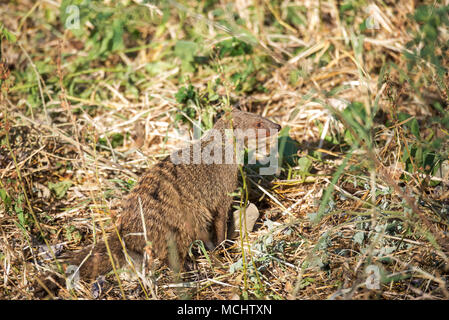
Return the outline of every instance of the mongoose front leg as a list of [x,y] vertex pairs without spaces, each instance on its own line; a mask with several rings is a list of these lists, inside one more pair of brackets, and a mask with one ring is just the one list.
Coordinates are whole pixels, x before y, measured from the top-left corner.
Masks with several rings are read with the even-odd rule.
[[222,243],[225,239],[226,231],[226,216],[223,217],[222,215],[218,216],[217,215],[217,219],[215,221],[215,229],[217,240],[216,244],[217,246]]
[[215,219],[214,224],[216,235],[216,240],[217,240],[216,244],[217,246],[223,242],[225,240],[226,236],[226,232],[228,213],[230,207],[232,203],[232,198],[226,200],[223,204],[217,211],[217,215]]
[[210,232],[202,232],[198,237],[198,239],[202,241],[208,250],[213,250],[215,247],[214,243],[213,245],[213,240],[212,240]]

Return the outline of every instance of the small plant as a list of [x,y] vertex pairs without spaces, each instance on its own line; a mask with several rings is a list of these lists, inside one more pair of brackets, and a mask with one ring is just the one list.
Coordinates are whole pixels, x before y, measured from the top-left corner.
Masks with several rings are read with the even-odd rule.
[[192,119],[196,119],[196,109],[191,104],[199,106],[199,98],[197,92],[190,83],[187,87],[181,87],[175,95],[176,101],[181,104],[180,111],[183,113],[177,113],[175,117],[176,121],[188,122],[188,118]]
[[235,38],[222,41],[216,45],[215,51],[215,55],[219,60],[227,58],[238,64],[232,70],[238,70],[230,73],[229,79],[233,86],[235,91],[240,92],[250,92],[254,91],[263,92],[267,90],[260,84],[260,80],[268,77],[268,73],[266,69],[267,59],[254,54],[254,50],[251,44]]
[[181,121],[184,123],[190,123],[194,120],[198,120],[199,113],[201,116],[201,125],[206,130],[213,128],[213,118],[216,113],[215,106],[219,104],[220,102],[219,96],[215,92],[217,81],[214,86],[208,85],[208,90],[203,93],[198,92],[191,84],[185,87],[181,87],[175,95],[176,101],[180,104],[179,111],[175,116],[175,121]]
[[63,198],[68,190],[73,184],[73,182],[69,180],[65,180],[58,182],[54,183],[50,182],[48,184],[48,188],[53,192],[57,199],[59,199]]
[[[404,125],[415,138],[415,142],[411,143],[404,142],[404,150],[402,158],[406,171],[413,173],[418,172],[430,174],[434,174],[438,169],[442,161],[448,157],[448,153],[443,151],[442,147],[444,146],[442,138],[435,138],[432,133],[425,138],[421,137],[421,132],[418,121],[414,118],[410,121],[407,121]],[[401,112],[398,116],[398,121],[401,122],[411,118],[411,116]],[[409,176],[403,176],[404,179],[408,180]]]
[[230,39],[226,40],[220,42],[217,46],[218,52],[219,57],[222,58],[227,56],[232,57],[243,56],[248,55],[253,53],[253,49],[251,45],[235,38]]
[[182,65],[182,71],[185,72],[191,72],[195,71],[195,64],[194,66],[195,58],[195,51],[196,51],[198,47],[196,43],[192,41],[185,41],[181,40],[176,43],[174,50],[174,54],[181,59]]
[[449,51],[449,44],[445,41],[441,31],[443,27],[449,28],[449,6],[421,5],[417,7],[415,12],[411,18],[419,24],[419,31],[414,33],[414,38],[406,44],[407,51],[403,52],[408,62],[407,66],[409,72],[420,70],[425,70],[415,84],[418,89],[420,84],[432,83],[435,77],[439,87],[446,95],[446,100],[449,93],[449,88],[444,80],[448,71],[447,67],[448,61],[448,57],[444,53]]
[[[146,14],[147,11],[141,9],[137,6],[126,6],[121,3],[117,3],[112,6],[105,5],[104,1],[90,0],[85,1],[73,0],[65,0],[61,2],[60,11],[60,19],[65,28],[69,28],[72,33],[79,39],[85,41],[85,47],[92,47],[86,61],[91,61],[98,58],[105,59],[113,53],[124,48],[125,42],[124,34],[127,34],[134,38],[139,38],[138,24],[141,19],[149,18]],[[79,24],[72,28],[69,23],[71,19],[79,19]],[[77,13],[76,17],[72,17],[71,7],[77,7]]]

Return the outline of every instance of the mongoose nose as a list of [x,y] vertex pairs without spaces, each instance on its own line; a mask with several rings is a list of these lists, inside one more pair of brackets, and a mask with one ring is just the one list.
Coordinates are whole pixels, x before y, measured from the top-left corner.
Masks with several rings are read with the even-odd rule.
[[282,125],[276,124],[275,129],[278,131],[280,131],[282,127],[280,126]]

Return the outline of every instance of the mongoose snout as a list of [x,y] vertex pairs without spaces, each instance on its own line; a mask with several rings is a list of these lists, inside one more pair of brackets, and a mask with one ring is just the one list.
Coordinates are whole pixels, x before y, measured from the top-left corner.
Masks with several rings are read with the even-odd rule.
[[257,127],[258,133],[259,131],[258,138],[260,138],[269,137],[274,130],[274,132],[278,132],[281,130],[281,126],[279,124],[273,123],[272,124],[270,128],[272,130],[262,129],[261,130],[262,124],[260,124],[260,127]]

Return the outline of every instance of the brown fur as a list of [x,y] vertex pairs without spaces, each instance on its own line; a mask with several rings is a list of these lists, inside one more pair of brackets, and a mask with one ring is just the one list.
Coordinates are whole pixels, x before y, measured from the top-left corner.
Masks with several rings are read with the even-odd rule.
[[[225,238],[227,219],[232,200],[230,194],[238,187],[238,164],[174,164],[169,157],[156,164],[145,173],[122,203],[122,212],[119,217],[117,230],[126,247],[126,251],[140,256],[150,247],[152,256],[176,268],[177,264],[182,267],[191,243],[198,239],[206,243],[212,239],[211,234],[215,234],[215,244],[221,243]],[[77,253],[70,259],[70,263],[79,265],[92,250],[90,255],[80,268],[80,275],[83,280],[94,280],[98,275],[108,273],[112,268],[105,242],[101,240],[93,249],[89,247]],[[258,115],[233,109],[216,122],[214,128],[222,132],[228,128],[241,129],[272,129],[279,130],[280,126]],[[107,238],[108,245],[117,267],[126,264],[122,244],[114,230]],[[208,143],[210,137],[206,136],[198,142],[202,147]],[[143,235],[142,215],[145,222],[146,234],[149,244]]]

